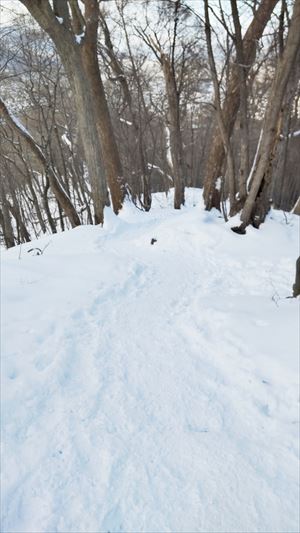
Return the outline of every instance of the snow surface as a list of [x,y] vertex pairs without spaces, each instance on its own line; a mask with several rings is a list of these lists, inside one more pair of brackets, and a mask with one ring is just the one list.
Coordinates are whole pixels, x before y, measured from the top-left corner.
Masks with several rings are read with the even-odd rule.
[[[299,532],[298,420],[299,414],[297,317],[298,301],[284,298],[291,294],[298,240],[298,217],[273,213],[259,231],[249,227],[246,236],[235,235],[217,214],[202,210],[201,191],[188,190],[186,207],[179,211],[171,210],[172,196],[155,195],[151,212],[143,213],[127,203],[118,218],[106,209],[104,227],[84,226],[2,252],[2,532],[42,533],[155,532]],[[36,246],[42,249],[49,243],[42,256],[27,252]]]

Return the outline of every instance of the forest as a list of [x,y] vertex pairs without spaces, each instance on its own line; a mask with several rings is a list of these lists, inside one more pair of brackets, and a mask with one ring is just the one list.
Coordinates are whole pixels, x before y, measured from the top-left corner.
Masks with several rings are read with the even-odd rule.
[[84,224],[103,224],[104,207],[110,204],[117,215],[127,198],[140,210],[150,211],[153,193],[174,190],[174,209],[184,206],[186,187],[202,188],[205,210],[218,209],[225,221],[238,213],[241,221],[233,230],[244,234],[249,223],[258,229],[272,206],[285,212],[300,213],[300,149],[299,83],[300,63],[300,2],[287,0],[162,0],[18,0],[2,2],[0,38],[0,73],[1,85],[0,104],[1,242],[8,248],[41,236]]
[[300,533],[299,422],[300,170],[300,0],[0,0],[0,158],[1,450],[0,531],[8,533]]

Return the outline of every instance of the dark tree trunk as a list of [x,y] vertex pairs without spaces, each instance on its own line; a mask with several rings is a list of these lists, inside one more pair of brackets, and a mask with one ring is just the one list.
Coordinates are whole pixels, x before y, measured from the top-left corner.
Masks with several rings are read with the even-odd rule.
[[6,198],[4,189],[0,183],[0,188],[2,204],[0,212],[0,221],[3,231],[3,235],[5,244],[7,248],[13,247],[15,244],[15,239],[11,219],[9,206]]
[[296,297],[300,295],[300,256],[299,256],[296,262],[296,269],[295,282],[293,286],[293,297]]
[[183,147],[181,131],[180,118],[179,96],[176,83],[175,76],[172,66],[168,58],[162,53],[161,56],[161,62],[164,75],[168,104],[168,126],[170,133],[170,148],[172,161],[175,191],[174,200],[174,208],[179,209],[185,202],[184,192],[185,188],[184,177],[184,168]]

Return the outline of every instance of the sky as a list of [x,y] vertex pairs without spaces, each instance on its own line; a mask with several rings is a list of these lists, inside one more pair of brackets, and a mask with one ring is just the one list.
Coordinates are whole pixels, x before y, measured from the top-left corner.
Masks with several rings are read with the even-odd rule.
[[20,0],[0,0],[0,24],[2,25],[6,24],[11,21],[13,17],[11,12],[22,13],[28,11],[23,7],[19,1]]
[[[0,0],[0,25],[6,24],[13,19],[13,13],[22,13],[22,12],[26,13],[27,10],[22,5],[19,0]],[[187,2],[194,10],[200,14],[204,13],[203,12],[203,0],[187,0]],[[223,0],[223,5],[225,9],[227,2],[229,6],[229,0]],[[215,0],[210,0],[213,5],[215,3],[216,9],[218,2]],[[139,0],[135,0],[135,4],[138,4]],[[243,2],[239,2],[241,8]],[[161,0],[159,1],[165,1]]]

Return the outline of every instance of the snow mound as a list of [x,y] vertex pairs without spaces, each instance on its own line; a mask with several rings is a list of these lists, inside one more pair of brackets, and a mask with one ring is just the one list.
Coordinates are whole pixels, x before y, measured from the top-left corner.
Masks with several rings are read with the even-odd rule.
[[[273,212],[259,231],[250,228],[245,237],[234,234],[217,213],[204,212],[199,190],[189,189],[186,207],[179,211],[171,209],[172,195],[155,194],[152,211],[144,214],[127,203],[118,218],[106,208],[104,227],[85,226],[2,252],[2,532],[42,533],[133,532],[258,532],[299,532],[298,445],[299,413],[297,323],[298,303],[290,296],[297,252],[298,218]],[[37,246],[44,252],[40,256],[27,251]]]

